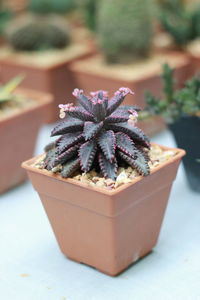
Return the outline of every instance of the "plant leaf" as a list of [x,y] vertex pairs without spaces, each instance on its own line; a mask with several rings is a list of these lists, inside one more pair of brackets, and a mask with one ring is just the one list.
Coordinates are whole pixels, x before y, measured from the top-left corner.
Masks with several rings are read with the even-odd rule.
[[83,127],[85,122],[74,119],[70,119],[62,122],[61,122],[52,130],[51,135],[52,136],[54,136],[64,134],[71,132],[73,132],[80,131]]
[[119,132],[115,134],[116,138],[116,145],[118,149],[119,149],[126,154],[131,157],[134,158],[136,153],[137,149],[134,145],[133,141],[131,139],[127,134],[120,132]]
[[84,172],[88,172],[90,169],[94,160],[95,155],[97,150],[97,146],[96,142],[97,141],[91,140],[85,143],[80,147],[79,154],[81,168]]
[[118,114],[119,115],[115,114],[115,116],[113,113],[112,115],[106,118],[105,122],[108,123],[119,123],[123,122],[123,123],[127,121],[128,121],[129,117],[124,117]]
[[73,118],[75,118],[79,119],[83,121],[94,121],[94,116],[90,113],[84,110],[83,108],[79,107],[73,107],[73,109],[71,110],[65,111],[66,114]]
[[62,136],[56,141],[56,145],[57,153],[59,154],[64,151],[78,143],[84,140],[84,138],[82,132],[78,131],[80,132],[68,133]]
[[63,167],[63,168],[61,172],[61,176],[65,178],[70,177],[74,174],[74,172],[78,170],[80,167],[80,163],[79,158],[74,158],[76,159],[72,159],[67,162]]
[[108,103],[107,112],[107,116],[108,116],[114,112],[117,108],[123,101],[125,97],[122,93],[115,95],[113,98],[112,97]]
[[100,167],[102,173],[105,178],[112,178],[110,179],[115,180],[117,176],[117,171],[118,165],[117,167],[117,162],[116,160],[111,163],[111,162],[107,160],[103,153],[99,153],[98,159]]
[[64,152],[57,156],[54,162],[54,166],[58,165],[59,164],[63,164],[68,160],[75,156],[77,153],[80,146],[79,144],[77,145],[76,145],[68,149]]
[[46,155],[44,159],[44,168],[48,170],[49,171],[51,171],[52,167],[53,168],[56,157],[56,148],[54,148],[50,150],[46,153]]
[[103,126],[103,122],[98,123],[90,122],[85,122],[84,127],[83,134],[85,138],[86,141],[92,138],[101,130]]
[[77,99],[80,104],[84,109],[90,113],[92,113],[92,105],[90,99],[86,96],[84,95],[82,90],[75,89],[73,93],[73,94]]
[[103,131],[98,138],[98,143],[107,160],[109,160],[111,162],[113,161],[115,156],[114,157],[115,152],[116,142],[115,135],[113,131],[109,130],[110,131]]
[[130,125],[127,123],[115,123],[111,124],[108,124],[108,128],[114,131],[115,132],[121,132],[125,133],[135,141],[140,144],[144,146],[145,147],[149,148],[150,146],[150,142],[148,138],[142,131],[142,130],[134,126]]
[[106,115],[106,111],[103,100],[101,103],[97,102],[92,104],[93,109],[93,113],[97,122],[100,121],[104,120]]
[[148,162],[144,156],[140,151],[137,151],[136,156],[136,158],[132,158],[130,157],[124,153],[120,151],[118,151],[119,156],[128,164],[133,168],[135,168],[141,176],[146,176],[150,174],[150,169],[148,163]]

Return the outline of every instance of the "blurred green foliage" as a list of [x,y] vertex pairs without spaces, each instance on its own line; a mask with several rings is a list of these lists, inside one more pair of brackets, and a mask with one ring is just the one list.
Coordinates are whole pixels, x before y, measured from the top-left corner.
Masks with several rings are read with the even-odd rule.
[[185,87],[179,90],[175,90],[175,81],[173,75],[173,70],[166,63],[163,68],[163,73],[162,75],[164,87],[163,86],[164,97],[163,99],[155,98],[151,93],[146,93],[146,98],[147,106],[146,111],[151,115],[161,115],[165,119],[167,123],[172,123],[174,122],[183,116],[200,116],[200,76],[196,75],[185,83]]
[[30,0],[28,7],[31,12],[38,14],[51,14],[49,13],[58,14],[65,14],[69,12],[75,8],[75,0]]
[[176,44],[181,47],[185,45],[192,40],[200,36],[200,4],[190,7],[186,6],[185,1],[181,0],[162,0],[160,6],[160,20],[163,27],[173,38]]

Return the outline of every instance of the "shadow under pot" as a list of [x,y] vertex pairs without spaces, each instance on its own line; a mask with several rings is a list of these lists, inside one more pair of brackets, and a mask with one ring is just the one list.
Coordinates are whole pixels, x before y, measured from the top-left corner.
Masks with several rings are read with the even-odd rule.
[[199,162],[200,156],[200,117],[193,116],[195,117],[181,117],[179,120],[172,124],[168,124],[169,128],[173,134],[178,147],[180,147],[186,150],[187,155],[183,158],[183,162],[187,177],[190,187],[195,191],[200,192],[200,160]]

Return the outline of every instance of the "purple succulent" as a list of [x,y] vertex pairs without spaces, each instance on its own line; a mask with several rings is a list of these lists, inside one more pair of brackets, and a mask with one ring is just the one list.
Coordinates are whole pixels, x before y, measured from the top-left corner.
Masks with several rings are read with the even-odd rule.
[[60,117],[65,119],[52,130],[51,136],[60,136],[57,140],[46,147],[45,168],[50,170],[61,163],[62,167],[61,175],[64,177],[70,177],[78,170],[84,172],[88,172],[93,168],[99,169],[105,178],[116,179],[118,167],[122,165],[128,165],[137,170],[140,174],[145,176],[149,174],[148,158],[147,151],[150,147],[150,143],[148,138],[136,125],[139,108],[135,106],[120,106],[127,94],[134,94],[129,88],[120,88],[109,101],[107,91],[101,91],[91,92],[89,96],[84,95],[83,91],[78,89],[74,90],[73,94],[77,99],[81,106],[73,106],[73,104],[59,105],[60,109]]

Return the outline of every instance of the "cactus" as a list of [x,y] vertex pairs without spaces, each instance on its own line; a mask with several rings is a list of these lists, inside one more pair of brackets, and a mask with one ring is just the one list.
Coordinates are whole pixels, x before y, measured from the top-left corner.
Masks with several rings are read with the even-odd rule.
[[151,9],[152,3],[148,0],[129,0],[125,1],[119,0],[101,0],[99,3],[97,21],[97,37],[101,48],[107,61],[111,63],[128,63],[141,58],[146,57],[149,53],[151,45],[152,31],[152,26]]
[[50,49],[60,49],[65,47],[69,44],[70,40],[70,36],[65,23],[63,25],[56,17],[52,18],[50,17],[42,18],[34,15],[31,19],[26,18],[19,22],[20,21],[15,22],[11,25],[7,33],[7,38],[10,43],[14,49],[21,51],[34,51]]
[[200,116],[200,80],[199,76],[195,76],[189,80],[185,83],[185,87],[179,90],[175,90],[175,81],[173,77],[173,70],[168,66],[170,65],[165,64],[163,69],[163,73],[162,78],[163,76],[164,87],[163,91],[165,96],[163,100],[155,97],[149,93],[146,94],[146,98],[147,106],[146,110],[152,115],[161,115],[165,119],[167,123],[172,123],[174,122],[183,116]]
[[39,14],[51,14],[49,13],[58,14],[64,14],[71,11],[75,6],[75,0],[30,0],[29,6],[29,10],[34,13]]
[[66,119],[57,125],[52,131],[51,136],[60,136],[57,140],[46,147],[46,155],[44,161],[45,168],[50,171],[58,166],[62,165],[61,177],[71,177],[75,171],[80,170],[87,173],[93,168],[100,169],[104,177],[115,180],[117,176],[117,171],[121,164],[129,165],[138,171],[140,175],[147,176],[150,172],[148,161],[149,159],[146,151],[150,148],[149,140],[141,130],[135,126],[137,118],[137,113],[140,109],[134,106],[120,106],[127,94],[132,94],[131,90],[127,88],[120,88],[109,101],[107,92],[103,91],[92,92],[90,97],[85,96],[82,90],[75,89],[73,93],[81,105],[73,107],[73,104],[59,105],[61,110],[60,117]]
[[196,5],[191,7],[186,7],[185,1],[181,0],[164,0],[161,4],[160,20],[163,27],[173,38],[176,44],[181,47],[185,46],[189,42],[194,39],[200,36],[200,6]]

